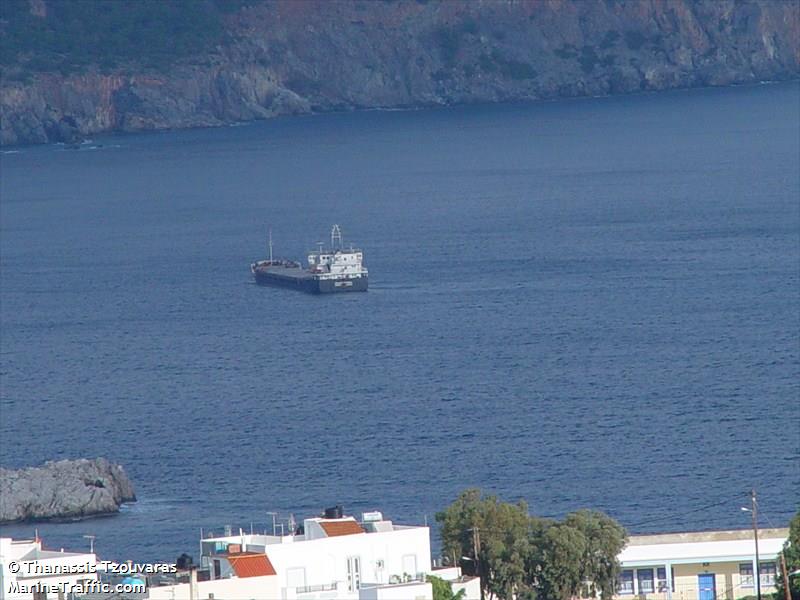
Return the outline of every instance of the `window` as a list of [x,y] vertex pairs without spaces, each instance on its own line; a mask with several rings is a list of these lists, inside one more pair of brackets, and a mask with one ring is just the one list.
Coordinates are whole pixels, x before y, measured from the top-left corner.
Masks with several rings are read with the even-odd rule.
[[[776,563],[772,562],[760,563],[759,567],[760,583],[761,587],[771,587],[775,585],[776,571]],[[740,577],[740,583],[742,587],[754,587],[753,568],[752,563],[740,563],[739,567]]]
[[769,562],[771,563],[760,563],[759,567],[760,583],[762,587],[771,587],[775,585],[776,567],[775,563]]
[[739,567],[740,581],[740,585],[743,587],[754,587],[753,571],[753,567],[752,563],[740,563]]
[[637,571],[637,576],[639,593],[650,593],[654,592],[653,569],[641,569]]
[[355,556],[347,558],[347,577],[348,591],[355,591],[360,589],[360,557]]
[[619,584],[619,594],[634,594],[634,579],[633,570],[623,570],[620,575]]
[[415,554],[408,554],[402,556],[402,562],[403,574],[408,575],[412,578],[415,578],[417,573],[417,558]]
[[[666,568],[662,567],[657,569],[657,591],[660,593],[669,592],[667,577],[666,572]],[[674,582],[672,587],[674,590]]]

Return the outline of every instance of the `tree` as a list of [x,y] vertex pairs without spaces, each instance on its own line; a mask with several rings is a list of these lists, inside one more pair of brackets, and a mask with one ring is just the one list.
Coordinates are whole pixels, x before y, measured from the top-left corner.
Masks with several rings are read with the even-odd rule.
[[587,541],[584,554],[581,559],[582,567],[581,577],[583,582],[589,582],[586,595],[593,598],[599,596],[603,598],[610,598],[614,595],[620,573],[619,563],[617,557],[626,544],[627,536],[625,529],[616,521],[599,511],[582,510],[566,516],[565,524],[576,529],[582,533]]
[[429,575],[426,580],[432,584],[433,600],[461,600],[465,594],[465,590],[463,588],[454,594],[453,592],[451,583],[435,576]]
[[480,576],[483,589],[492,595],[509,599],[513,594],[521,592],[524,585],[524,556],[528,546],[529,531],[534,522],[528,514],[527,505],[523,502],[512,504],[502,502],[495,496],[483,496],[479,489],[467,489],[448,508],[436,515],[437,521],[441,523],[441,537],[445,555],[454,557],[457,562],[461,562],[466,573]]
[[[800,509],[790,522],[789,536],[783,547],[782,552],[783,557],[786,563],[787,572],[791,573],[796,570],[800,569]],[[793,576],[789,574],[789,585],[792,600],[800,600],[800,574]],[[783,600],[785,596],[783,574],[779,571],[776,581],[777,592],[775,595],[776,600]],[[778,557],[778,565],[780,565],[780,554]]]
[[594,511],[581,511],[571,514],[561,523],[529,515],[525,502],[514,504],[502,502],[495,496],[483,496],[479,489],[468,489],[435,518],[441,523],[441,536],[445,555],[452,557],[464,567],[465,572],[480,576],[483,590],[491,597],[521,600],[525,599],[564,600],[583,592],[595,597],[610,598],[614,593],[619,572],[617,557],[626,542],[625,530],[614,520],[602,513]]
[[536,564],[536,577],[538,584],[537,588],[543,598],[550,600],[566,600],[578,594],[581,588],[583,568],[581,562],[587,551],[588,541],[582,532],[565,524],[556,524],[547,528],[541,539],[539,559]]

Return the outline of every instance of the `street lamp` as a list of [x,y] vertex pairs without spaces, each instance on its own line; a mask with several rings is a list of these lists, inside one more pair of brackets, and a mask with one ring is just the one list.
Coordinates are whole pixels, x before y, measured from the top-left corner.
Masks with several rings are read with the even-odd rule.
[[742,511],[751,513],[753,526],[755,550],[754,571],[754,575],[755,579],[757,600],[762,600],[760,578],[760,567],[758,541],[757,516],[757,503],[755,490],[751,490],[751,508],[741,507]]
[[93,554],[94,552],[94,541],[97,537],[94,535],[83,535],[82,537],[90,540],[90,553]]
[[477,560],[471,557],[467,556],[461,556],[460,560],[463,562],[466,561],[473,563],[475,566],[472,568],[475,570],[475,574],[477,574]]

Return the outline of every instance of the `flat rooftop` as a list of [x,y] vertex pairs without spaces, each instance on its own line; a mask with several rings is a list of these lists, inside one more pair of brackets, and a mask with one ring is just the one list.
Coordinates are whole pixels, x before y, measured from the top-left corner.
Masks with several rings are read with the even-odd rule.
[[[241,529],[236,533],[232,531],[229,535],[217,536],[212,533],[204,534],[200,542],[207,543],[234,544],[242,544],[249,549],[279,544],[296,543],[349,535],[363,535],[426,528],[423,524],[418,526],[398,525],[389,520],[358,521],[351,517],[328,519],[316,517],[302,521],[307,530],[302,533],[291,532],[284,535],[270,535],[266,533],[248,533]],[[318,525],[322,534],[309,537],[307,527],[314,524]]]
[[[753,529],[743,529],[741,530],[727,530],[654,534],[630,535],[628,546],[666,543],[675,543],[721,541],[742,540],[753,540]],[[758,530],[759,538],[781,538],[785,540],[788,536],[789,528],[766,528]]]
[[[691,564],[699,562],[746,562],[752,560],[755,548],[752,529],[725,531],[691,532],[635,536],[631,536],[627,545],[619,555],[619,559],[623,567],[650,566],[657,564]],[[761,560],[770,560],[776,558],[788,536],[788,529],[761,529],[759,533],[759,552]]]

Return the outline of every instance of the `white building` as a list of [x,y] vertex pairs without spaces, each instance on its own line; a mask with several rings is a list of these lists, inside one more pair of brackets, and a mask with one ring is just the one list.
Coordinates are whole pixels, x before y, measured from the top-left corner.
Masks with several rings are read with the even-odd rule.
[[18,540],[2,537],[0,541],[0,600],[42,600],[68,597],[71,594],[83,591],[91,591],[93,583],[99,581],[96,569],[96,555],[92,553],[80,553],[43,550],[41,540]]
[[[193,570],[184,577],[186,581],[148,587],[148,599],[153,600],[194,600],[207,599],[236,600],[275,599],[279,598],[279,594],[277,578],[274,573],[265,572],[258,560],[252,561],[248,559],[240,561],[237,575],[226,578],[214,580],[197,581],[197,571]],[[253,556],[263,559],[266,557],[262,554]]]
[[244,534],[202,539],[201,566],[209,569],[212,581],[241,576],[243,560],[255,566],[255,556],[262,556],[266,562],[257,567],[259,573],[274,572],[278,591],[275,597],[284,600],[314,600],[318,599],[363,600],[432,600],[432,589],[425,576],[431,573],[430,532],[427,526],[401,526],[384,519],[380,513],[365,513],[361,522],[340,512],[323,517],[305,519],[301,528],[286,535]]

